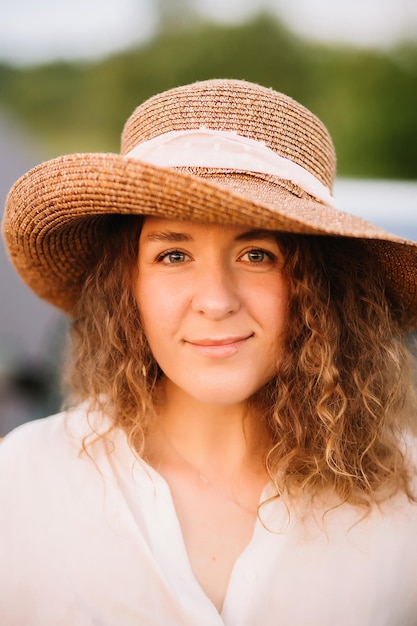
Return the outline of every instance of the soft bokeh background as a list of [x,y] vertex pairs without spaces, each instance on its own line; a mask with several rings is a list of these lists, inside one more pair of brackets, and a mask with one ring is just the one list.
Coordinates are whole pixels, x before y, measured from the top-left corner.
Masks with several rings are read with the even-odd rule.
[[[324,121],[333,136],[338,155],[338,177],[335,190],[340,207],[368,218],[408,238],[417,238],[417,2],[413,0],[352,0],[343,4],[328,0],[19,0],[0,0],[0,200],[2,206],[11,183],[30,167],[47,158],[73,151],[118,151],[121,126],[134,107],[153,93],[190,81],[214,77],[242,78],[277,88],[304,103]],[[61,401],[58,383],[66,319],[27,290],[15,274],[0,243],[0,437],[18,423],[58,410]]]

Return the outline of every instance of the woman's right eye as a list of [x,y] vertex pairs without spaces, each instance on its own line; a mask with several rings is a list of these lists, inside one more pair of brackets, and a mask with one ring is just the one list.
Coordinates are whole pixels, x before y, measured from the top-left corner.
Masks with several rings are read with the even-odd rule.
[[177,264],[182,263],[186,261],[190,258],[187,254],[178,250],[171,250],[173,251],[168,251],[160,254],[156,259],[156,263],[173,264]]

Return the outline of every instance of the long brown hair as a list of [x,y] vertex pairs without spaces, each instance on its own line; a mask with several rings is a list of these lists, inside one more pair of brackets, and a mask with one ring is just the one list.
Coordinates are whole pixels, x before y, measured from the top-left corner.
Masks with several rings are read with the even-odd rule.
[[[289,316],[283,353],[277,361],[278,374],[255,397],[270,431],[272,444],[266,460],[267,469],[279,492],[299,490],[310,496],[330,489],[340,500],[364,504],[402,490],[411,497],[405,461],[401,449],[399,434],[411,404],[410,357],[381,273],[363,241],[343,238],[276,234],[286,255],[285,270],[290,286]],[[125,430],[132,446],[141,452],[153,410],[153,390],[161,373],[150,350],[140,322],[140,314],[132,293],[132,278],[137,266],[137,249],[142,219],[130,216],[116,216],[103,227],[102,251],[92,271],[86,278],[71,329],[71,358],[66,377],[73,400],[88,400],[111,416],[112,424]]]
[[407,474],[399,440],[400,433],[412,411],[413,400],[410,354],[406,347],[405,338],[394,312],[396,304],[388,300],[383,277],[364,241],[330,237],[286,236],[281,241],[286,253],[286,271],[290,286],[290,307],[284,352],[278,366],[278,374],[268,386],[265,411],[273,437],[273,446],[268,455],[268,470],[280,491],[299,489],[312,496],[324,489],[332,491],[342,501],[368,504],[373,500],[386,498],[401,489],[410,495]]

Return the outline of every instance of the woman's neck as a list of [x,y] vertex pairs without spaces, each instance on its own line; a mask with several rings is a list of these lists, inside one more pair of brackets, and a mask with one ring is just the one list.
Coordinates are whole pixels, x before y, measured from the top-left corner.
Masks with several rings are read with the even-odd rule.
[[262,419],[252,411],[249,411],[246,403],[228,406],[217,404],[204,404],[184,393],[168,381],[163,386],[157,405],[157,418],[148,440],[147,455],[154,465],[171,462],[186,463],[213,480],[231,478],[241,473],[243,468],[247,471],[264,472],[264,457],[270,442]]

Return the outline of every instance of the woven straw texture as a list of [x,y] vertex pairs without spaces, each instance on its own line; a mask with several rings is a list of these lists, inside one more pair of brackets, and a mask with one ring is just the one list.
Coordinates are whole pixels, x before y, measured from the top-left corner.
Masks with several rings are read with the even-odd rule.
[[161,168],[122,156],[138,144],[166,132],[204,127],[217,130],[232,130],[243,136],[263,142],[278,154],[302,166],[331,190],[335,171],[335,157],[332,142],[324,126],[313,114],[293,100],[272,90],[242,81],[228,80],[210,80],[174,89],[153,97],[137,108],[126,123],[122,138],[122,154],[72,154],[42,163],[22,177],[11,189],[6,204],[3,233],[11,260],[28,286],[43,298],[67,312],[71,313],[86,275],[94,262],[102,228],[107,216],[118,214],[151,215],[209,223],[244,225],[298,233],[345,236],[366,239],[385,270],[388,290],[406,311],[407,326],[417,325],[417,244],[396,237],[363,220],[327,206],[291,182],[273,176],[240,171],[199,168]]

